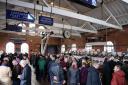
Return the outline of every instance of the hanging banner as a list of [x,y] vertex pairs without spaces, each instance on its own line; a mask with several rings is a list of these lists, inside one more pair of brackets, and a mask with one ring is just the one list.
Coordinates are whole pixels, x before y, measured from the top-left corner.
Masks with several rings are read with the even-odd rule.
[[97,5],[97,0],[69,0],[67,1],[71,1],[84,6],[91,8],[95,8]]
[[16,11],[12,10],[8,10],[7,8],[6,13],[6,18],[8,19],[12,19],[22,21],[32,22],[32,24],[35,20],[34,16],[32,14],[23,12]]
[[52,26],[53,24],[53,18],[48,17],[44,16],[39,16],[39,24],[49,25]]

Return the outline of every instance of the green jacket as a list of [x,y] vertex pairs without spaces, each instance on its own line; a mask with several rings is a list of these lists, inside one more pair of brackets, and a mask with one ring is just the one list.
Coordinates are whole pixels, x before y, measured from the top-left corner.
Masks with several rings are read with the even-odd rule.
[[40,58],[38,62],[39,68],[40,71],[44,71],[45,69],[46,62],[45,59],[41,58]]

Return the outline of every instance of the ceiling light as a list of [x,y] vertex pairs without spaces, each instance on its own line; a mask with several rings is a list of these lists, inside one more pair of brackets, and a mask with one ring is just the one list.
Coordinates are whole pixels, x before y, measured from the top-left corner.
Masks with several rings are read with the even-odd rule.
[[123,1],[127,3],[128,3],[128,0],[121,0]]
[[43,26],[39,26],[38,28],[44,30],[45,28]]
[[34,28],[36,25],[34,23],[30,23],[29,26],[29,28]]
[[26,33],[26,30],[22,29],[22,32],[25,33]]
[[53,5],[55,3],[52,2],[49,4]]
[[26,28],[26,25],[22,23],[21,23],[17,25],[24,28]]

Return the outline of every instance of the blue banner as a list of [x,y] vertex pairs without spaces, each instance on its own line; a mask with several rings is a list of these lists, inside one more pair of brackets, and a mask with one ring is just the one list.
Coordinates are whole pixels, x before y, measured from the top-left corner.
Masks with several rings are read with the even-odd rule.
[[35,20],[34,16],[31,15],[33,14],[22,12],[11,10],[6,10],[6,18],[8,19],[12,19],[21,21],[34,22]]
[[39,16],[39,24],[49,25],[52,26],[53,24],[53,18],[48,17],[44,16]]
[[98,5],[97,4],[97,0],[81,0],[84,4],[88,4],[94,6]]
[[68,0],[74,2],[87,7],[91,8],[95,8],[97,5],[97,0]]

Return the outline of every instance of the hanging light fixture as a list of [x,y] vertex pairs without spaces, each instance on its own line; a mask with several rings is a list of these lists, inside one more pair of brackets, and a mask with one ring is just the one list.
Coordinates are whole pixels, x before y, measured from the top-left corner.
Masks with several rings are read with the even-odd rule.
[[17,25],[24,28],[26,28],[26,25],[24,23],[20,23],[20,24]]
[[38,28],[42,30],[46,29],[43,27],[45,26],[39,26]]
[[29,26],[29,28],[35,28],[36,25],[34,23],[30,23]]
[[22,32],[25,33],[26,33],[26,30],[22,29]]
[[19,25],[18,23],[18,26],[22,27],[22,32],[25,33],[27,31],[23,28],[26,28],[26,25],[24,23],[20,23]]
[[52,2],[49,4],[53,5],[55,3]]

